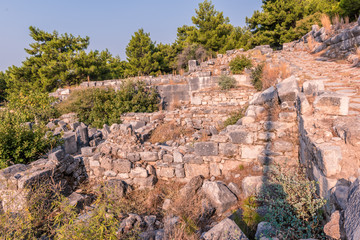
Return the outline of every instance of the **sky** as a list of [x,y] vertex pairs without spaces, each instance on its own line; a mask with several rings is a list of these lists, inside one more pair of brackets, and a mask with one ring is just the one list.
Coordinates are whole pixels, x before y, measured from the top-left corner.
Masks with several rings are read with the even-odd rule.
[[[119,55],[122,60],[126,60],[125,49],[131,37],[138,29],[143,28],[145,32],[149,32],[151,39],[157,43],[173,43],[176,37],[177,28],[185,24],[192,25],[191,17],[195,15],[195,10],[202,0],[87,0],[0,0],[0,71],[4,71],[11,65],[19,66],[28,56],[24,50],[33,41],[29,35],[29,26],[33,26],[49,32],[57,31],[61,34],[66,32],[78,36],[90,36],[89,50],[103,50],[108,49],[114,56]],[[245,18],[251,16],[255,10],[261,10],[261,0],[212,0],[216,10],[221,11],[230,19],[230,23],[235,26],[245,26]]]

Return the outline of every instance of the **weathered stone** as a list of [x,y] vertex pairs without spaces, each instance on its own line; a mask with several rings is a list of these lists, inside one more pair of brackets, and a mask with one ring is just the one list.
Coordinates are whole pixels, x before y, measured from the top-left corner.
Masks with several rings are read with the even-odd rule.
[[238,185],[232,182],[231,181],[228,185],[228,187],[231,191],[233,193],[239,198],[240,198],[241,192],[241,191]]
[[140,158],[140,154],[138,153],[127,153],[127,154],[126,156],[129,161],[134,162],[138,161],[142,158]]
[[251,101],[248,103],[251,105],[262,105],[266,103],[267,102],[271,102],[275,100],[277,96],[277,94],[276,90],[273,86],[269,88],[260,93],[256,93],[253,97]]
[[263,239],[263,237],[270,237],[264,239],[272,239],[274,238],[271,238],[276,236],[276,229],[268,222],[260,222],[257,227],[257,230],[255,235],[255,239]]
[[324,84],[322,80],[312,80],[310,81],[305,81],[303,84],[303,90],[304,94],[309,95],[317,95],[321,92],[323,92],[325,88],[324,89]]
[[131,169],[129,176],[132,178],[144,178],[148,177],[148,173],[147,170],[141,167],[137,167],[133,169]]
[[340,231],[340,213],[339,211],[335,211],[335,212],[331,214],[331,218],[329,222],[324,226],[324,231],[327,236],[332,238],[333,239],[340,239],[341,236]]
[[156,176],[152,176],[154,175],[144,178],[135,178],[133,179],[133,183],[136,185],[138,185],[143,188],[153,187],[156,184],[157,180]]
[[88,128],[87,127],[79,126],[76,129],[76,134],[77,142],[79,146],[80,147],[84,147],[89,145],[89,144]]
[[211,141],[213,142],[224,143],[228,141],[229,137],[225,135],[214,135],[211,137]]
[[75,207],[80,210],[85,209],[83,208],[87,205],[90,205],[91,201],[91,198],[89,196],[80,194],[75,192],[74,192],[68,197],[69,205]]
[[205,240],[225,240],[229,239],[244,240],[249,240],[234,221],[228,218],[226,218],[212,228],[207,232],[203,233],[201,237]]
[[349,186],[343,185],[339,185],[335,187],[334,191],[334,195],[337,206],[341,208],[339,209],[345,210],[346,208],[348,195],[349,193]]
[[65,154],[63,150],[61,149],[59,150],[58,150],[50,154],[49,153],[48,159],[51,161],[60,162],[65,156]]
[[347,239],[350,240],[355,240],[360,239],[360,217],[359,219],[360,213],[360,180],[359,178],[351,185],[348,198],[348,202],[347,207],[345,211],[344,217],[345,217],[344,227]]
[[312,109],[304,93],[299,93],[298,95],[297,106],[299,110],[301,113],[302,114],[309,114],[312,110]]
[[140,152],[140,156],[141,160],[152,162],[150,161],[156,161],[158,160],[158,156],[157,152]]
[[291,152],[295,150],[295,148],[293,144],[289,142],[283,141],[279,140],[281,141],[275,141],[273,144],[273,146],[272,151],[277,152]]
[[257,159],[257,158],[265,148],[264,146],[260,145],[256,145],[252,146],[242,146],[241,149],[241,158],[244,159]]
[[131,125],[133,130],[136,130],[145,126],[146,124],[146,122],[144,121],[134,121],[130,122]]
[[156,174],[160,177],[168,178],[172,178],[176,175],[175,174],[174,168],[168,167],[162,167],[161,169],[160,167],[158,174]]
[[174,160],[174,162],[177,163],[181,163],[185,162],[183,160],[183,156],[180,152],[176,151],[175,150],[173,154]]
[[239,146],[231,143],[219,143],[219,151],[221,155],[226,155],[224,156],[230,157],[238,155],[239,151]]
[[246,116],[240,119],[241,125],[247,125],[255,122],[255,118],[250,116]]
[[320,112],[325,114],[332,115],[348,115],[349,109],[349,97],[345,96],[335,93],[325,93],[316,97],[314,102],[313,104],[315,109]]
[[245,197],[249,197],[250,196],[255,195],[260,192],[261,188],[263,184],[263,177],[261,176],[250,176],[244,178],[242,184],[242,189],[245,196]]
[[132,163],[130,161],[126,160],[115,159],[114,161],[113,159],[113,171],[115,171],[119,173],[129,173],[131,171]]
[[184,157],[184,161],[185,163],[198,164],[202,164],[203,162],[203,158],[199,156],[192,154],[185,154]]
[[206,194],[207,198],[211,201],[212,205],[216,208],[217,212],[220,214],[226,211],[227,210],[237,202],[237,198],[227,187],[223,182],[218,181],[216,182],[204,181],[202,188],[202,191]]
[[73,154],[77,152],[77,145],[76,138],[76,134],[72,132],[66,132],[64,135],[63,139],[64,141],[64,149],[66,154]]
[[253,134],[251,132],[247,131],[235,131],[233,132],[229,132],[228,135],[232,143],[237,144],[252,144],[253,142]]
[[351,116],[347,117],[339,117],[334,121],[333,126],[334,129],[338,136],[343,139],[345,143],[349,143],[355,146],[360,146],[360,118],[359,116],[355,116],[349,117]]
[[336,174],[340,172],[341,170],[341,166],[340,164],[342,160],[342,156],[341,147],[335,145],[331,145],[327,143],[323,143],[318,145],[317,150],[318,150],[316,156],[319,162],[319,164],[325,176],[331,176]]
[[215,163],[210,163],[209,166],[210,174],[211,176],[215,176],[216,177],[221,175],[221,170],[219,164]]
[[218,144],[211,142],[197,142],[199,143],[195,143],[195,153],[200,156],[217,156],[218,154]]
[[204,181],[204,176],[200,175],[196,176],[195,176],[192,178],[190,180],[180,191],[180,193],[183,197],[187,197],[189,198],[193,197],[202,186]]
[[175,168],[175,176],[178,178],[185,178],[186,174],[185,176],[185,169],[183,168]]
[[185,173],[187,178],[192,178],[196,176],[201,175],[205,177],[206,178],[208,178],[210,173],[209,170],[209,166],[206,164],[201,164],[203,165],[197,164],[186,164],[184,165],[185,169]]
[[163,161],[169,163],[173,162],[174,159],[172,155],[168,154],[164,154],[166,155],[163,155]]
[[85,147],[81,148],[81,155],[85,157],[88,157],[93,155],[96,149],[96,147]]
[[295,102],[297,98],[299,92],[299,88],[296,77],[292,76],[284,80],[276,85],[278,95],[281,102]]

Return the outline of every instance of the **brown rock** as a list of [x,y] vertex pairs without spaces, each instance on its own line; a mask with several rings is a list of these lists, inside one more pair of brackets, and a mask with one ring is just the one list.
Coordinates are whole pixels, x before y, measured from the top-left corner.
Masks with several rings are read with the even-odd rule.
[[340,213],[339,211],[335,211],[331,216],[331,220],[324,226],[324,231],[326,235],[332,238],[336,239],[340,239]]

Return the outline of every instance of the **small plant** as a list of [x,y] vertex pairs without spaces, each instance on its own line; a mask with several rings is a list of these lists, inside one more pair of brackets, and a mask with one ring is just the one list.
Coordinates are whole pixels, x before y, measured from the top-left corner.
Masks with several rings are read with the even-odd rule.
[[235,78],[231,77],[232,76],[221,75],[219,80],[218,84],[221,90],[228,90],[232,88],[235,88],[236,86],[236,82]]
[[252,62],[250,58],[249,58],[244,55],[240,55],[242,56],[238,56],[235,58],[229,63],[231,72],[234,74],[239,74],[243,73],[243,72],[245,68],[249,68],[252,66]]
[[244,165],[240,164],[239,166],[239,170],[242,171],[245,169]]
[[225,120],[224,123],[224,127],[226,127],[230,125],[235,125],[239,119],[241,119],[244,115],[244,111],[242,108],[241,110],[233,112],[230,116],[230,117]]
[[306,178],[305,173],[287,169],[284,171],[279,167],[275,167],[269,175],[270,179],[268,185],[264,186],[257,200],[264,206],[266,206],[268,211],[264,218],[264,220],[270,223],[274,227],[287,239],[316,238],[322,239],[322,228],[321,224],[322,218],[322,208],[325,204],[327,202],[316,194],[316,185],[314,181],[310,181]]
[[244,203],[242,207],[243,211],[243,220],[250,231],[254,232],[255,231],[258,224],[262,221],[262,217],[257,213],[258,205],[258,204],[257,200],[255,196],[250,196],[244,200]]
[[263,72],[265,64],[264,63],[260,63],[262,64],[258,64],[253,70],[252,68],[251,75],[251,80],[252,84],[256,90],[261,91],[263,88],[262,80]]
[[193,132],[185,129],[184,127],[177,125],[175,121],[170,121],[172,122],[166,122],[162,124],[159,125],[152,133],[150,137],[149,141],[154,144],[157,143],[163,143],[170,140],[176,140],[184,136],[190,136],[194,133]]

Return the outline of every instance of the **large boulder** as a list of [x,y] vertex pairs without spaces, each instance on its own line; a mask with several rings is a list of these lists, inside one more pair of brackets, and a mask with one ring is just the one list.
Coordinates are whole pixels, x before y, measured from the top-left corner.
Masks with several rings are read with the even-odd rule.
[[360,179],[357,179],[352,185],[350,188],[347,207],[345,211],[344,218],[345,216],[344,227],[347,239],[350,240],[356,240],[360,239],[360,185]]
[[338,136],[343,139],[346,143],[349,143],[355,146],[360,146],[360,117],[358,116],[354,116],[352,117],[340,117],[335,120],[333,124],[333,127]]
[[324,231],[326,235],[332,239],[340,239],[341,235],[340,230],[340,213],[339,211],[335,211],[331,216],[331,218],[329,222],[324,226]]
[[202,234],[201,239],[208,240],[226,240],[230,239],[243,240],[248,240],[248,239],[236,223],[232,220],[228,218],[226,218],[209,230],[209,231]]
[[248,176],[243,179],[242,186],[243,193],[245,194],[245,197],[249,197],[250,196],[255,195],[260,192],[261,188],[263,184],[263,177],[261,176]]
[[204,183],[202,187],[202,190],[220,215],[222,213],[227,210],[237,202],[237,198],[228,188],[223,182],[217,181],[212,182],[210,181],[204,181]]

